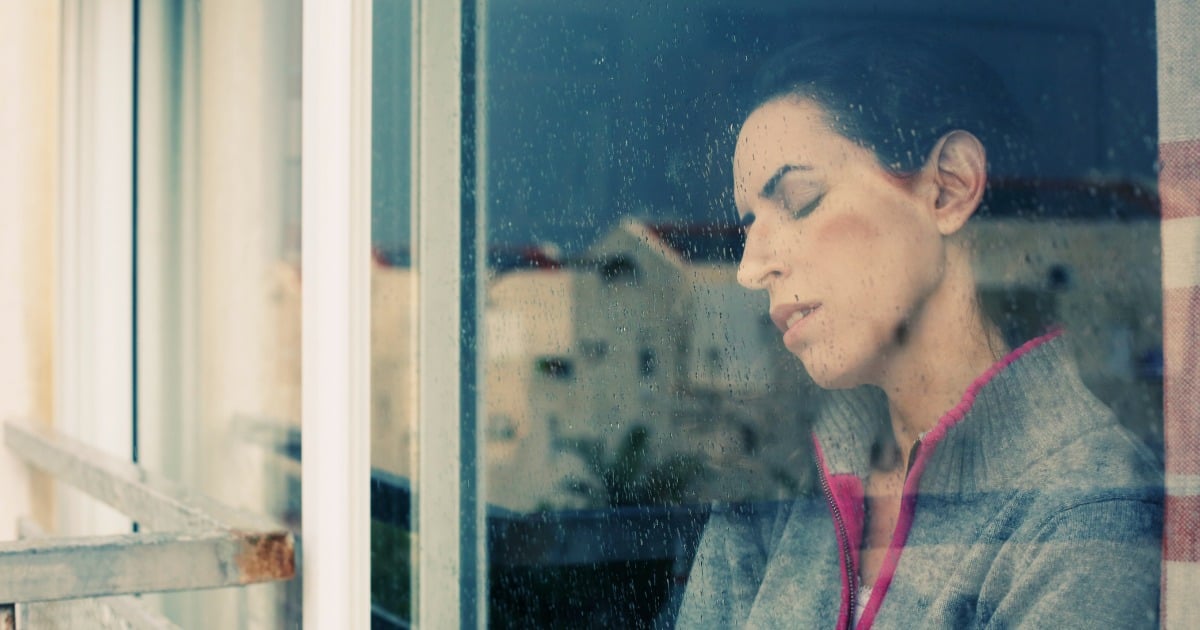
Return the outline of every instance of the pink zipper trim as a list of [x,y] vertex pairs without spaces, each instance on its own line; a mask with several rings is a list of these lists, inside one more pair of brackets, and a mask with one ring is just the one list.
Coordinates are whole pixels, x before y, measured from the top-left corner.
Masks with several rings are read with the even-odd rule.
[[959,403],[941,417],[933,429],[928,432],[924,438],[909,472],[902,491],[901,506],[896,528],[883,564],[872,588],[871,596],[857,626],[857,630],[869,630],[882,603],[892,580],[914,519],[919,481],[935,447],[951,428],[960,422],[973,405],[980,390],[998,374],[1028,352],[1062,335],[1061,329],[1055,329],[1050,332],[1025,343],[995,363],[969,386]]
[[[836,475],[831,474],[825,460],[821,447],[814,434],[813,441],[820,471],[828,484],[831,497],[838,515],[831,513],[830,517],[833,522],[841,573],[842,591],[837,628],[848,628],[854,611],[850,609],[850,589],[856,589],[858,585],[850,583],[850,577],[858,566],[864,516],[863,507],[863,489],[861,481],[856,475],[843,473]],[[846,556],[843,549],[849,549],[850,567],[846,567]],[[847,538],[843,538],[843,527]],[[841,517],[840,527],[837,516]]]

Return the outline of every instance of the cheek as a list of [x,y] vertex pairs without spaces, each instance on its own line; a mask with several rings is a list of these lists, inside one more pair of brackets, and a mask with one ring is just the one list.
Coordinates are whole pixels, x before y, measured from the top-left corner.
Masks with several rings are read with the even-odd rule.
[[890,328],[896,318],[904,317],[929,283],[929,273],[933,265],[930,259],[936,246],[927,243],[909,221],[887,221],[877,216],[858,213],[847,213],[830,219],[814,231],[814,243],[821,256],[817,273],[823,276],[821,283],[828,293],[837,296],[842,316],[863,321],[871,321],[885,329]]
[[837,263],[834,268],[826,270],[831,280],[836,278],[841,281],[852,280],[853,276],[860,275],[872,266],[871,262],[878,253],[884,231],[881,226],[861,214],[841,214],[818,226],[813,236],[820,252],[826,260]]

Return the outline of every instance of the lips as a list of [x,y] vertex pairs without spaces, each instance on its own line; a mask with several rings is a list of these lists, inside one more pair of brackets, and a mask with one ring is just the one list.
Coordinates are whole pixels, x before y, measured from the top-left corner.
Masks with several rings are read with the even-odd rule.
[[770,310],[770,317],[778,329],[784,333],[811,315],[819,309],[821,305],[819,302],[809,302],[807,303],[796,303],[777,306]]

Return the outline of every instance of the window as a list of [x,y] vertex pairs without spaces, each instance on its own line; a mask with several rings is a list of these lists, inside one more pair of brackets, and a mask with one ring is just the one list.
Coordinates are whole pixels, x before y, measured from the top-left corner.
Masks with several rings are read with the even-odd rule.
[[[301,3],[279,2],[253,6],[142,1],[136,10],[137,160],[134,166],[138,205],[134,230],[137,245],[136,326],[139,457],[146,467],[219,500],[272,517],[298,530],[301,522],[301,464],[314,454],[301,448],[301,336],[302,286],[312,279],[301,268]],[[302,594],[299,580],[248,590],[165,596],[164,611],[183,626],[210,622],[232,628],[251,619],[267,625],[285,625],[301,618]]]
[[706,367],[711,371],[716,372],[722,367],[722,356],[719,348],[713,347],[709,347],[705,352],[705,359]]
[[[488,517],[488,557],[490,624],[573,626],[588,618],[626,627],[670,622],[677,612],[708,501],[753,502],[793,499],[817,482],[808,462],[809,430],[826,397],[782,345],[762,294],[739,287],[736,264],[743,251],[731,190],[734,141],[750,79],[768,54],[804,36],[871,26],[946,37],[992,64],[1027,115],[1033,135],[1047,140],[1026,160],[1009,160],[993,145],[989,214],[971,220],[978,261],[979,303],[1014,348],[1057,324],[1066,328],[1086,383],[1155,452],[1162,449],[1162,382],[1143,368],[1163,347],[1157,252],[1161,236],[1154,191],[1155,129],[1153,6],[1127,3],[1029,12],[1029,5],[935,8],[929,2],[855,3],[829,11],[804,2],[754,5],[716,0],[645,7],[548,5],[536,2],[489,3],[478,15],[479,127],[464,143],[477,149],[479,205],[487,246],[513,250],[552,242],[563,264],[555,273],[576,276],[564,312],[581,340],[570,404],[556,410],[567,450],[558,461],[538,455],[546,442],[530,435],[527,477],[559,477],[568,494],[548,492],[546,482],[527,486],[537,513]],[[673,498],[642,496],[638,518],[611,502],[619,482],[637,486],[671,470]],[[515,488],[512,470],[482,470],[488,501]],[[622,555],[619,535],[651,539],[656,528],[675,532],[673,539],[647,543],[637,555]],[[680,526],[664,503],[692,513],[692,526]],[[532,397],[525,414],[535,426],[542,418]],[[593,343],[603,341],[608,361],[596,361]],[[487,375],[507,372],[493,360],[481,366]],[[642,588],[636,596],[618,589],[631,580]],[[559,282],[547,274],[530,274],[530,282]],[[609,527],[584,526],[608,518]],[[484,400],[502,395],[484,388]]]
[[638,353],[638,373],[641,378],[646,379],[654,376],[657,370],[658,363],[656,351],[650,348],[643,348]]
[[[34,393],[4,389],[5,413],[54,416],[52,423],[205,494],[279,520],[298,531],[305,550],[304,581],[219,592],[146,598],[177,622],[239,627],[572,626],[670,626],[678,614],[711,506],[786,503],[820,486],[809,431],[829,399],[781,341],[764,295],[739,285],[736,263],[746,250],[731,189],[735,143],[750,80],[767,55],[801,36],[870,26],[944,36],[993,65],[1042,143],[1025,161],[993,154],[988,213],[970,220],[979,302],[1010,347],[1061,324],[1084,383],[1164,465],[1168,495],[1161,613],[1168,626],[1196,616],[1193,533],[1200,452],[1188,428],[1197,418],[1192,334],[1197,286],[1195,63],[1200,12],[1180,0],[1033,7],[1030,2],[951,7],[923,0],[853,2],[835,9],[806,2],[581,3],[360,0],[344,4],[283,0],[261,3],[144,1],[97,4],[67,2],[51,15],[3,14],[0,24],[52,24],[61,44],[61,94],[18,88],[52,101],[65,155],[48,157],[30,149],[57,145],[53,137],[19,133],[3,215],[24,252],[0,324],[22,353],[54,358],[55,376],[16,367]],[[128,531],[129,523],[64,493],[51,496],[16,476],[43,518],[57,513],[63,529]],[[51,268],[38,282],[55,288],[53,301],[31,288],[23,270]],[[26,307],[45,315],[36,335],[9,313]],[[37,168],[63,179],[57,192],[37,188]],[[15,130],[38,116],[25,101]],[[23,50],[43,50],[22,38],[0,37]],[[60,198],[53,223],[38,211]]]
[[573,377],[574,371],[572,360],[561,357],[546,357],[536,360],[536,366],[539,373],[554,379],[569,380]]

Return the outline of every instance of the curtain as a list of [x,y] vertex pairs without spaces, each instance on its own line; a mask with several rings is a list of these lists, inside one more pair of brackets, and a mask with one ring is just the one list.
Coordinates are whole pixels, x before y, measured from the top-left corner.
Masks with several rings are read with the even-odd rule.
[[1191,0],[1159,0],[1157,7],[1160,169],[1159,190],[1161,200],[1164,312],[1164,418],[1167,494],[1163,557],[1162,621],[1165,628],[1184,628],[1200,617],[1200,598],[1196,593],[1200,580],[1200,264],[1200,97],[1200,5]]

